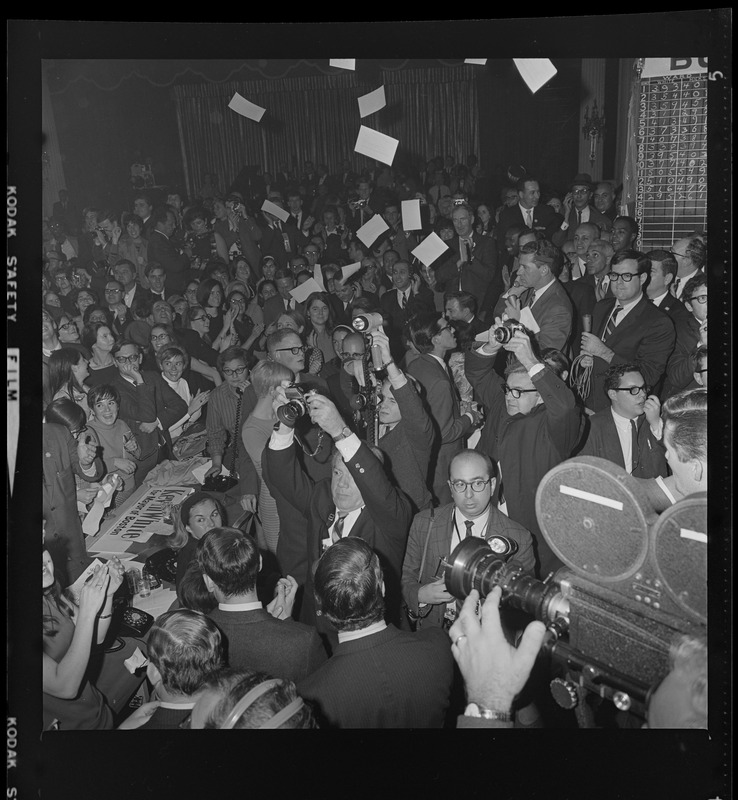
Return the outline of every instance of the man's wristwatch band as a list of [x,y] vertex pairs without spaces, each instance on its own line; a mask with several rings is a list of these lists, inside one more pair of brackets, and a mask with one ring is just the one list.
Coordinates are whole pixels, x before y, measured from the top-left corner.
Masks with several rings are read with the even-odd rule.
[[484,707],[474,703],[469,703],[466,708],[464,714],[466,716],[489,719],[504,722],[512,722],[512,715],[508,712],[495,711]]
[[333,441],[336,442],[340,441],[346,438],[352,434],[351,427],[345,426],[340,433],[332,437]]

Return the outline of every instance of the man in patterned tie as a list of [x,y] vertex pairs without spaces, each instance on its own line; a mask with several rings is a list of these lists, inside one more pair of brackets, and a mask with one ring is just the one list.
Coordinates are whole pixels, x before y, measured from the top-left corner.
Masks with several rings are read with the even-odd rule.
[[[457,606],[455,598],[446,590],[444,578],[436,575],[440,558],[449,556],[455,547],[467,536],[475,536],[489,541],[496,536],[515,541],[519,548],[514,558],[526,572],[533,574],[534,558],[531,533],[499,511],[493,499],[497,482],[495,465],[487,455],[473,450],[462,450],[451,461],[449,471],[449,485],[452,491],[452,502],[435,509],[426,509],[416,515],[411,526],[402,574],[403,598],[411,617],[421,620],[420,626],[449,627],[456,616]],[[504,544],[498,537],[497,543]]]
[[649,386],[656,386],[664,375],[667,363],[674,349],[676,337],[674,326],[667,314],[648,301],[643,290],[651,270],[651,260],[643,253],[631,250],[616,252],[612,260],[609,275],[613,297],[603,299],[594,306],[592,331],[581,334],[581,353],[590,355],[593,359],[589,392],[583,399],[587,408],[595,412],[607,407],[608,399],[604,389],[605,374],[611,364],[634,363]]
[[613,295],[609,290],[610,282],[608,275],[614,252],[612,245],[603,239],[595,239],[589,246],[585,257],[585,261],[587,274],[582,278],[582,282],[587,283],[594,287],[597,301]]

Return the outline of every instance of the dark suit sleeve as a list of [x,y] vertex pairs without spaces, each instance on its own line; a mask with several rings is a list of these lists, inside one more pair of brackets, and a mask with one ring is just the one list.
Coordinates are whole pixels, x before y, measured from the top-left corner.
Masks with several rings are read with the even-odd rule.
[[187,413],[187,404],[163,379],[159,374],[152,372],[143,372],[146,383],[152,382],[155,388],[156,415],[160,422],[163,430],[167,430]]
[[[658,316],[651,321],[638,344],[635,359],[648,385],[655,386],[664,374],[668,360],[674,349],[676,335],[673,324],[667,315],[662,312],[658,312]],[[615,353],[609,365],[628,363],[629,359],[624,358]]]
[[434,434],[432,422],[424,407],[421,399],[413,383],[408,379],[407,384],[397,389],[392,388],[392,393],[397,403],[401,413],[403,426],[407,438],[415,449],[420,451],[431,450]]
[[[120,415],[125,421],[132,420],[139,422],[153,422],[157,420],[155,388],[154,383],[146,381],[142,384],[135,386],[131,385],[131,392],[121,391]],[[185,413],[186,409],[179,416],[174,418],[172,422],[176,421]]]
[[488,417],[496,420],[504,407],[504,395],[502,389],[503,381],[494,370],[495,357],[479,355],[473,350],[469,350],[465,356],[465,374],[480,402],[487,410]]
[[[546,305],[542,318],[538,322],[540,329],[536,337],[541,349],[552,348],[565,352],[567,344],[570,338],[572,329],[573,312],[571,303],[567,296],[555,296]],[[558,287],[554,286],[552,290]]]
[[[456,441],[467,433],[472,425],[472,421],[467,415],[455,416],[455,404],[454,388],[451,383],[450,379],[444,379],[440,374],[436,377],[435,373],[429,373],[429,376],[422,381],[426,395],[426,400],[432,416],[439,427],[441,439],[441,445]],[[412,374],[416,374],[415,364],[411,364],[408,371]]]
[[290,447],[280,450],[271,449],[268,442],[262,454],[262,461],[266,463],[268,469],[264,474],[268,488],[274,486],[277,491],[290,502],[293,507],[302,513],[305,518],[309,516],[314,484],[312,480],[302,469],[296,455],[296,446],[294,442]]
[[564,382],[559,379],[553,371],[546,367],[532,377],[533,384],[538,390],[546,407],[546,423],[551,441],[556,447],[563,459],[567,459],[579,440],[581,428],[581,411],[576,402],[574,394]]
[[366,444],[362,442],[356,454],[345,462],[358,488],[375,525],[378,549],[383,550],[387,556],[393,555],[399,571],[404,554],[411,515],[410,504],[403,494],[391,484],[381,463]]

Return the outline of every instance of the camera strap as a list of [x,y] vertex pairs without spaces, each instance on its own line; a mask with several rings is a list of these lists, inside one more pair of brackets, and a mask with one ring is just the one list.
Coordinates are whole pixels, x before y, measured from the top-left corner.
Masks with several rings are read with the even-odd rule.
[[233,440],[232,444],[233,448],[230,471],[231,476],[235,477],[236,473],[236,466],[238,446],[240,435],[240,421],[242,404],[244,392],[243,388],[237,388],[236,390],[238,397],[236,409],[236,414]]

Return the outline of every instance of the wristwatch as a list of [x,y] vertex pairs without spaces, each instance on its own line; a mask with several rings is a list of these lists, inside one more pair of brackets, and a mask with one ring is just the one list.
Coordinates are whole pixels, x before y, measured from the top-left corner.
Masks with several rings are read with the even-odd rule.
[[340,441],[346,438],[352,434],[351,427],[345,426],[340,433],[333,437],[332,437],[334,442]]
[[496,711],[486,708],[475,703],[469,703],[466,708],[464,714],[466,716],[489,719],[507,723],[512,722],[512,717],[510,713],[506,712]]

